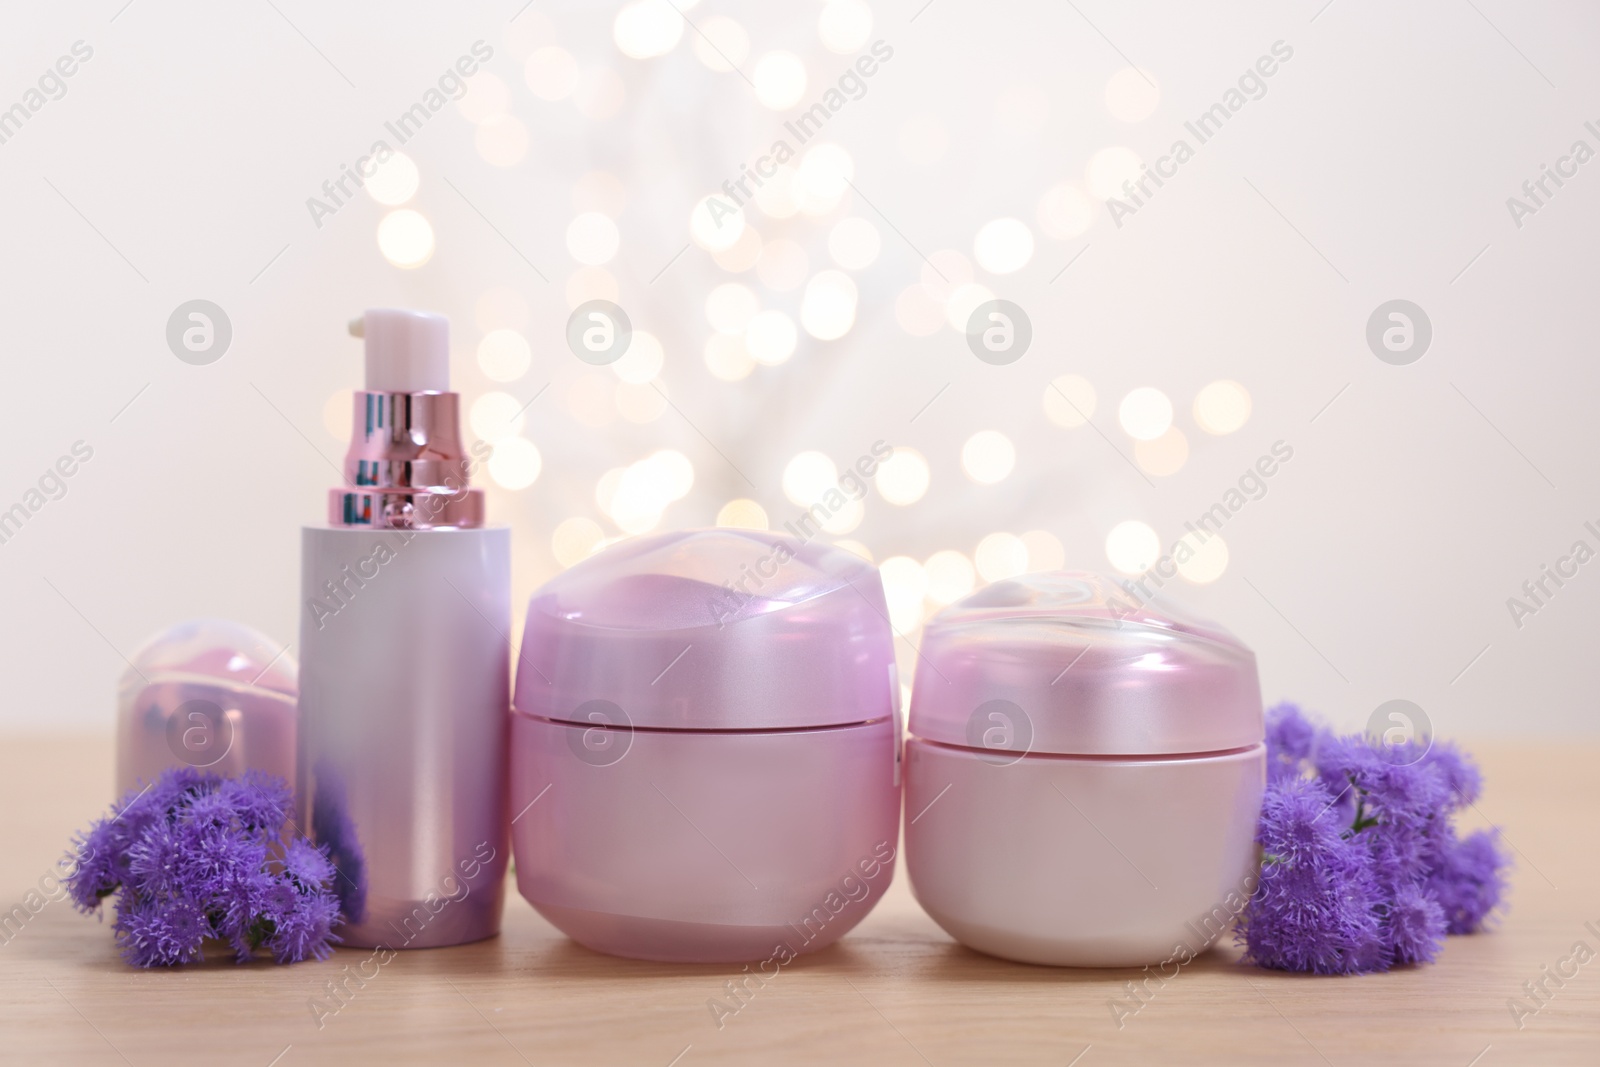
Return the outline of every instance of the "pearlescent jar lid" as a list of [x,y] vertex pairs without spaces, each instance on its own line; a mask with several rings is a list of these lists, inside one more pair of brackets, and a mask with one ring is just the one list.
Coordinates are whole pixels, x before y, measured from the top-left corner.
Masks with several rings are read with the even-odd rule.
[[173,678],[199,683],[212,683],[236,691],[265,690],[294,698],[298,695],[298,664],[287,648],[253,628],[234,621],[212,618],[199,618],[176,623],[149,639],[137,652],[119,680],[119,700],[127,706],[136,694],[157,678]]
[[783,729],[851,724],[888,717],[897,698],[892,641],[881,578],[869,562],[841,549],[774,533],[725,528],[656,534],[622,541],[569,568],[538,590],[530,600],[515,687],[515,708],[520,712],[562,721],[690,730]]
[[1092,755],[1182,754],[1219,751],[1253,745],[1264,738],[1262,709],[1255,655],[1222,627],[1167,607],[1139,603],[1142,598],[1097,575],[1063,571],[1028,575],[992,584],[940,612],[925,626],[909,714],[909,733],[927,740],[1020,755],[1027,752]]

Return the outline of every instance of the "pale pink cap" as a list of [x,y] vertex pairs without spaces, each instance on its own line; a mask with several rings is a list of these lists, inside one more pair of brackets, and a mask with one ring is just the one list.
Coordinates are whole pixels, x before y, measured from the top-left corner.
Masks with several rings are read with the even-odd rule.
[[1213,752],[1255,745],[1265,736],[1255,655],[1224,628],[1171,607],[1164,594],[1159,604],[1145,603],[1143,595],[1092,573],[1062,571],[1022,576],[992,584],[942,611],[925,626],[909,713],[908,732],[925,740],[1023,755],[1028,752],[1092,755],[1129,755]]
[[633,727],[693,730],[787,729],[860,723],[890,716],[895,696],[892,637],[881,579],[873,565],[848,551],[775,533],[726,528],[655,534],[622,541],[577,564],[548,582],[531,597],[516,678],[515,708],[522,713],[570,722],[612,722],[614,710],[594,716],[595,701],[613,704]]

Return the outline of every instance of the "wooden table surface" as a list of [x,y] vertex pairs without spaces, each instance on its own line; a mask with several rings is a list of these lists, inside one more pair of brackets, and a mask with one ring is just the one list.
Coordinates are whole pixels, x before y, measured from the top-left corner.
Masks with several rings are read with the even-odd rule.
[[[1111,1065],[1149,1063],[1499,1065],[1600,1064],[1600,957],[1579,968],[1519,1030],[1507,1003],[1582,942],[1600,953],[1600,744],[1475,745],[1487,779],[1486,793],[1466,826],[1493,819],[1517,853],[1509,911],[1494,933],[1450,939],[1437,965],[1357,978],[1314,978],[1243,968],[1231,948],[1215,951],[1187,967],[1119,1028],[1109,1004],[1139,972],[1050,969],[1003,962],[963,949],[919,911],[902,872],[880,906],[840,944],[788,966],[719,1029],[708,1005],[738,968],[643,963],[598,956],[566,940],[512,892],[501,937],[477,945],[399,954],[319,1028],[309,1001],[366,952],[338,951],[331,961],[283,967],[219,962],[171,971],[137,971],[120,962],[108,927],[56,899],[0,933],[0,1062],[25,1064],[195,1064],[293,1067],[311,1063],[635,1064],[657,1067],[744,1063],[989,1064]],[[111,747],[101,739],[0,738],[0,906],[10,912],[52,869],[70,835],[110,803]]]

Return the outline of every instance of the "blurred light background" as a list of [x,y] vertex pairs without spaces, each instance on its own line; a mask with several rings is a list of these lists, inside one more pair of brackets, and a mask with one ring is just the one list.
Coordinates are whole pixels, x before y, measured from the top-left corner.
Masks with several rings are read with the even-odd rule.
[[[1351,727],[1392,697],[1417,701],[1441,734],[1594,734],[1600,565],[1579,570],[1518,624],[1506,603],[1581,539],[1598,549],[1593,301],[1600,167],[1580,168],[1518,220],[1506,204],[1581,139],[1600,149],[1592,52],[1600,13],[1585,4],[1256,2],[1226,5],[850,0],[313,4],[113,1],[9,10],[0,18],[0,108],[24,104],[0,148],[6,240],[0,270],[7,394],[0,509],[20,500],[77,440],[94,455],[0,547],[8,728],[110,730],[114,680],[144,638],[183,616],[229,616],[294,641],[300,525],[322,521],[362,364],[344,323],[367,306],[419,306],[451,317],[454,372],[473,436],[495,445],[485,477],[493,518],[515,528],[516,605],[546,578],[615,539],[652,530],[713,524],[782,529],[881,443],[893,448],[865,495],[829,517],[825,536],[881,564],[906,678],[922,623],[943,605],[1005,576],[1063,566],[1137,577],[1182,542],[1184,563],[1158,594],[1219,619],[1258,651],[1266,699],[1296,698]],[[628,354],[611,366],[587,366],[565,342],[571,309],[596,298],[621,305],[635,330]],[[164,334],[173,309],[194,298],[216,302],[233,326],[224,357],[201,367],[175,359]],[[1368,317],[1395,298],[1423,308],[1433,337],[1421,360],[1393,366],[1368,348]],[[1023,357],[999,366],[976,358],[965,333],[975,307],[1011,300],[1032,326]],[[327,192],[381,141],[395,151],[359,191]],[[27,93],[81,40],[93,53],[31,107]],[[1230,513],[1218,536],[1197,537],[1188,526],[1219,503]],[[427,118],[401,141],[390,127],[419,102]],[[747,193],[779,141],[794,155]],[[1221,102],[1221,128],[1193,126]]]

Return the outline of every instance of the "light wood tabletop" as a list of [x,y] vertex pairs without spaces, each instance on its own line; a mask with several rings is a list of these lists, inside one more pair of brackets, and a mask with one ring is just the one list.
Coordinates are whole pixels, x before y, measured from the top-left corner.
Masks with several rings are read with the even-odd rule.
[[[77,914],[59,898],[31,912],[24,904],[48,877],[71,836],[110,804],[111,746],[103,739],[0,738],[0,906],[10,913],[0,941],[0,1062],[26,1064],[189,1064],[293,1067],[313,1063],[636,1064],[657,1067],[744,1063],[981,1064],[1101,1065],[1154,1063],[1443,1065],[1447,1067],[1600,1063],[1600,960],[1571,963],[1578,941],[1600,953],[1600,744],[1476,745],[1488,786],[1464,825],[1500,825],[1516,856],[1509,911],[1490,934],[1450,938],[1437,965],[1351,979],[1288,975],[1241,966],[1228,946],[1187,965],[1118,1025],[1112,1002],[1129,1003],[1126,987],[1140,972],[1048,969],[990,959],[956,945],[917,907],[901,871],[879,907],[841,943],[786,967],[719,1027],[709,1006],[738,967],[642,963],[595,955],[562,937],[513,892],[500,938],[464,947],[400,953],[319,1024],[310,1002],[368,952],[342,949],[326,963],[236,965],[225,960],[175,970],[138,971],[120,961],[107,923]],[[1542,1005],[1523,986],[1575,967]],[[1507,1004],[1513,997],[1539,1010],[1516,1021]]]

